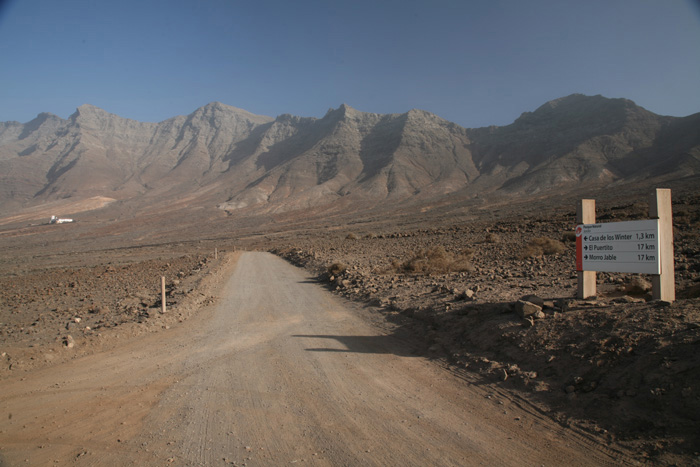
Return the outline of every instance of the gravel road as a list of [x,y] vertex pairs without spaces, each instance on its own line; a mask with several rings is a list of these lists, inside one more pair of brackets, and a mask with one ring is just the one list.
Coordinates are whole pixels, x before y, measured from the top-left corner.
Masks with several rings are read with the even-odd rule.
[[318,286],[307,273],[270,254],[245,252],[225,272],[217,302],[184,323],[108,351],[19,375],[0,382],[0,465],[280,465],[295,464],[328,465],[594,465],[631,463],[629,456],[599,440],[559,426],[527,404],[479,380],[460,377],[411,352],[411,346],[371,325],[365,314]]

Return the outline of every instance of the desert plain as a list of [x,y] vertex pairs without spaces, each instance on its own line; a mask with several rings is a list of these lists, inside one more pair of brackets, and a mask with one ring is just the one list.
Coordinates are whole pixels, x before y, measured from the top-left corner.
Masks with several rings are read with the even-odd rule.
[[[84,105],[68,121],[44,113],[28,124],[3,123],[0,225],[0,465],[691,465],[700,463],[700,194],[697,187],[698,114],[681,119],[657,116],[626,101],[576,95],[550,102],[507,127],[466,130],[420,110],[401,115],[366,114],[344,106],[319,119],[260,117],[217,103],[158,124],[142,124]],[[578,201],[593,198],[599,223],[649,218],[649,198],[657,187],[672,189],[676,301],[653,300],[649,275],[598,272],[596,297],[578,298],[574,234]],[[52,215],[75,221],[51,225]],[[165,313],[160,279],[165,278]]]
[[[577,299],[574,255],[575,197],[565,206],[549,200],[515,206],[506,204],[459,215],[397,213],[380,218],[318,220],[301,226],[288,222],[270,229],[226,227],[226,217],[182,227],[183,236],[168,228],[143,238],[140,225],[103,236],[101,224],[86,213],[80,222],[58,225],[14,223],[2,225],[2,275],[0,279],[0,337],[2,341],[0,451],[4,465],[67,463],[73,464],[276,465],[295,461],[321,465],[426,462],[442,465],[500,462],[602,464],[682,464],[698,462],[698,367],[700,249],[698,195],[692,186],[673,191],[677,300],[672,303],[651,301],[648,276],[599,272],[597,298]],[[420,424],[456,409],[442,406],[448,397],[468,399],[478,420],[491,420],[500,431],[469,435],[457,425],[395,431],[395,425]],[[649,216],[644,189],[621,202],[609,194],[597,202],[598,220],[633,220]],[[271,303],[225,308],[258,285]],[[292,357],[296,353],[343,360],[345,366],[330,369]],[[360,406],[325,399],[345,391],[362,393]],[[331,315],[305,316],[306,300],[332,300],[320,306]],[[524,318],[515,305],[523,299],[539,305],[540,314]],[[316,370],[340,386],[319,392]],[[221,321],[221,306],[237,316],[235,329]],[[161,313],[160,279],[166,277],[167,313]],[[236,274],[255,283],[231,293]],[[445,439],[437,434],[446,428],[473,440]],[[183,390],[177,382],[199,373]],[[268,405],[253,415],[244,406]],[[551,448],[528,446],[531,437]],[[179,433],[178,426],[209,433]],[[291,263],[279,264],[267,251]],[[291,376],[277,380],[278,372],[289,371]],[[420,444],[428,435],[432,451]]]

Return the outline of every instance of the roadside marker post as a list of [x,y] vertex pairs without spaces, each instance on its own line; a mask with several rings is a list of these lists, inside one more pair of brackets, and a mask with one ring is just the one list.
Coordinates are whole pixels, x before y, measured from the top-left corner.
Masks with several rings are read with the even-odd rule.
[[165,280],[165,276],[161,276],[161,299],[162,303],[161,310],[162,313],[166,313],[166,295]]
[[[577,219],[580,223],[576,228],[576,267],[578,274],[578,297],[585,299],[596,295],[595,272],[614,272],[652,274],[652,299],[671,302],[675,300],[675,272],[673,252],[673,233],[670,189],[657,189],[650,204],[650,220],[604,223],[595,223],[595,206],[593,200],[581,200],[577,214]],[[591,218],[594,222],[585,222]]]
[[[584,299],[596,296],[597,292],[596,283],[596,271],[577,270],[578,282],[578,288],[577,297]],[[595,200],[591,199],[582,199],[579,203],[577,209],[577,224],[595,224]],[[579,236],[577,227],[577,257],[578,255],[578,240]]]
[[673,241],[673,227],[672,212],[671,189],[657,189],[651,198],[650,207],[650,217],[658,219],[659,239],[659,251],[660,273],[652,277],[652,298],[655,300],[661,300],[671,302],[675,301],[675,267]]

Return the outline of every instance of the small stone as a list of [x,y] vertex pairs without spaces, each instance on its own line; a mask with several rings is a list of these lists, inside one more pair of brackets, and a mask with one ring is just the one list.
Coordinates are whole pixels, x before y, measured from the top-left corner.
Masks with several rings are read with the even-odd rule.
[[63,344],[69,349],[74,347],[75,346],[75,342],[73,337],[71,335],[67,335],[63,340]]
[[473,300],[474,298],[475,292],[471,289],[467,289],[459,295],[459,299],[464,300]]
[[516,314],[522,318],[526,318],[531,316],[539,311],[543,311],[541,307],[529,301],[520,300],[515,303],[515,310]]
[[532,295],[527,295],[521,298],[522,301],[528,302],[538,306],[538,307],[542,308],[544,305],[544,299],[538,296],[534,295],[530,294]]

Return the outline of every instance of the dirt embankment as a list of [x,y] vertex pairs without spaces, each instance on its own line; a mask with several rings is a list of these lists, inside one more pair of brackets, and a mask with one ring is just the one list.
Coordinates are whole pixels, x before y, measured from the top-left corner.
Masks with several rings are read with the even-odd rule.
[[[190,254],[177,257],[121,262],[118,256],[105,264],[78,266],[67,268],[38,268],[22,274],[0,276],[0,375],[39,367],[96,351],[128,338],[167,328],[173,324],[185,320],[201,306],[215,300],[211,295],[211,283],[216,280],[216,271],[228,262],[224,254],[214,261],[214,255]],[[166,314],[161,311],[161,276],[166,277]]]
[[[700,422],[700,302],[700,211],[695,199],[683,199],[674,204],[677,301],[672,304],[651,301],[649,277],[610,273],[598,273],[598,297],[594,300],[577,300],[573,237],[574,215],[513,221],[484,222],[402,232],[348,231],[307,237],[273,250],[297,265],[307,267],[336,292],[351,299],[372,304],[400,332],[422,341],[424,352],[459,371],[475,371],[529,398],[562,424],[573,423],[636,448],[641,457],[664,463],[700,462],[700,438],[697,427]],[[638,204],[608,208],[598,213],[601,221],[640,219],[646,215],[646,207]],[[523,304],[523,298],[537,307]]]

